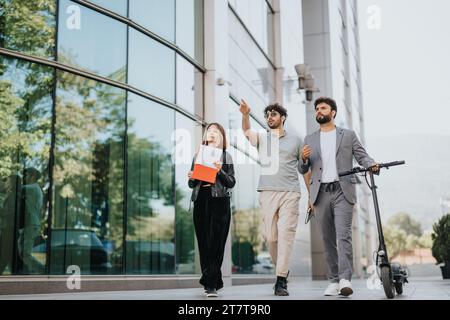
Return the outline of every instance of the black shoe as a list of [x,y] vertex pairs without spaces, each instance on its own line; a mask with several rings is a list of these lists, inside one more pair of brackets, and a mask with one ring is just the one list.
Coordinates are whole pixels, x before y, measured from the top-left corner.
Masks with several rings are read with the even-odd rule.
[[288,290],[287,289],[287,277],[277,277],[277,279],[276,283],[274,287],[274,294],[277,296],[288,296],[289,294]]

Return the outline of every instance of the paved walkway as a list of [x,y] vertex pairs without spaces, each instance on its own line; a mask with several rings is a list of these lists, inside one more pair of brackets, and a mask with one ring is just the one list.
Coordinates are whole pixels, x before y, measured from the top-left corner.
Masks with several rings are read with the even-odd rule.
[[[205,298],[202,288],[140,291],[102,292],[78,293],[52,294],[26,295],[6,295],[0,296],[0,300],[27,300],[31,299],[36,300],[155,300],[204,300],[208,299],[221,300],[333,300],[375,300],[386,299],[382,289],[369,289],[366,280],[357,280],[353,281],[354,294],[350,298],[338,297],[324,297],[322,294],[327,285],[326,281],[314,281],[297,278],[292,278],[287,285],[291,296],[285,297],[278,297],[274,296],[271,284],[237,286],[227,287],[219,291],[219,298]],[[396,299],[417,300],[450,300],[450,281],[439,278],[411,278],[409,283],[404,288],[404,294],[400,296],[396,296]]]

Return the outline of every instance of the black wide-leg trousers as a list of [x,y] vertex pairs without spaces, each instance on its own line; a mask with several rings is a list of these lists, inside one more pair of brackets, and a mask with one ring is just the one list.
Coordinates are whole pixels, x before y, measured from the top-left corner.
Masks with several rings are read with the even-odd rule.
[[221,268],[223,260],[225,246],[229,230],[231,217],[230,202],[230,198],[216,198],[211,196],[211,187],[200,187],[199,193],[194,205],[193,217],[195,230],[198,243],[199,252],[202,275],[200,282],[204,287],[215,288],[217,291],[223,287]]

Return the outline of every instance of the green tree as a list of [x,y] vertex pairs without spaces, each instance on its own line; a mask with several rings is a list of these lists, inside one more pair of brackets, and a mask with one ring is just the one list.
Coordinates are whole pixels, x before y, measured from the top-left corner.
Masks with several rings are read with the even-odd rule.
[[390,258],[396,257],[400,252],[404,251],[407,247],[407,235],[405,231],[391,226],[383,226],[383,229],[386,245]]
[[37,0],[33,1],[25,0],[0,0],[0,46],[8,49],[17,51],[50,59],[54,58],[55,36],[55,23],[56,0]]
[[432,241],[433,241],[432,249],[432,253],[438,264],[441,263],[446,263],[446,264],[450,262],[450,213],[440,218],[438,222],[433,225]]
[[[49,149],[49,134],[51,123],[51,116],[50,112],[52,101],[51,94],[54,82],[53,69],[48,67],[18,59],[11,59],[0,55],[0,97],[2,101],[1,120],[5,119],[3,130],[0,129],[0,175],[10,175],[22,170],[25,165],[32,165],[44,172],[48,171]],[[55,19],[56,1],[50,0],[27,1],[23,0],[0,0],[0,46],[9,49],[50,59],[54,59],[55,45]],[[47,184],[46,175],[43,175],[43,184]]]
[[404,212],[400,212],[393,216],[388,220],[388,224],[399,229],[404,231],[407,235],[413,235],[418,237],[422,236],[422,228],[420,222],[417,221],[412,218],[409,214]]
[[193,253],[195,249],[195,242],[193,218],[192,214],[189,213],[187,208],[181,205],[182,201],[185,196],[180,188],[176,185],[176,229],[177,235],[176,239],[177,255],[177,263],[194,263],[193,258]]
[[383,226],[383,229],[386,243],[390,256],[394,257],[403,251],[411,251],[420,248],[431,248],[431,234],[423,234],[421,224],[417,221],[413,219],[406,213],[399,213],[389,218],[387,225]]

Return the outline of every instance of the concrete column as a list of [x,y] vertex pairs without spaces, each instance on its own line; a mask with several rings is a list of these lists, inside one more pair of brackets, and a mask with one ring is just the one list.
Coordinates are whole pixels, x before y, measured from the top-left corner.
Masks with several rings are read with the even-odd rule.
[[[330,38],[328,4],[328,0],[303,0],[303,15],[304,47],[305,63],[309,65],[311,71],[316,81],[316,85],[320,90],[320,95],[328,96],[332,96],[331,79],[331,64],[329,40]],[[312,273],[313,280],[321,280],[326,279],[326,263],[324,253],[324,247],[319,226],[315,219],[310,221]],[[307,135],[319,129],[319,126],[315,120],[315,114],[313,102],[306,102],[306,113]]]
[[281,24],[280,7],[279,0],[273,0],[272,5],[273,10],[274,8],[273,23],[274,58],[275,70],[275,97],[276,101],[282,105],[284,104],[283,88],[284,86],[283,82],[284,72],[283,64],[282,59],[282,49],[281,28]]

